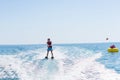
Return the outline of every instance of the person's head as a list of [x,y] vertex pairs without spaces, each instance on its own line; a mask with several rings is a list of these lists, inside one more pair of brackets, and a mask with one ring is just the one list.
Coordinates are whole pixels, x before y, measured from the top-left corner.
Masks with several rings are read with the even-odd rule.
[[48,41],[50,41],[50,38],[48,38]]

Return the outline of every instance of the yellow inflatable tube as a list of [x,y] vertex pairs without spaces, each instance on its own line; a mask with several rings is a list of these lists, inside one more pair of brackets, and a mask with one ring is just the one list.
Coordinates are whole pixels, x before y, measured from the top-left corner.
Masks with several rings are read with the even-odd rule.
[[119,52],[119,49],[117,48],[108,48],[108,52]]

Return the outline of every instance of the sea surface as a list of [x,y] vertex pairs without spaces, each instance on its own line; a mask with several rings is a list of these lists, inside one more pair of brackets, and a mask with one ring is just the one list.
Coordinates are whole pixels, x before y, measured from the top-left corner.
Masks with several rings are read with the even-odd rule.
[[46,53],[47,48],[46,45],[41,44],[37,45],[0,45],[0,80],[120,80],[120,52],[116,53],[108,53],[107,50],[108,49],[110,45],[115,44],[117,48],[119,48],[120,50],[120,43],[86,43],[84,44],[54,44],[53,47],[54,58],[52,61],[51,56],[51,54],[49,54],[49,59],[45,59]]

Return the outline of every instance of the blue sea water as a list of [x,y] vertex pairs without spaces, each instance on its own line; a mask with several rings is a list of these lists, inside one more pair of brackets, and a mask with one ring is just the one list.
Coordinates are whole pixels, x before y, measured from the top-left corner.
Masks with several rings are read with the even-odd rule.
[[0,45],[0,80],[120,80],[120,52],[116,53],[108,53],[107,50],[108,49],[110,45],[115,44],[117,48],[119,48],[120,50],[120,43],[89,43],[85,44],[57,44],[53,45],[53,52],[55,57],[56,58],[52,60],[51,58],[51,54],[49,54],[49,59],[44,59],[45,55],[46,57],[46,52],[47,48],[46,45],[4,45]]

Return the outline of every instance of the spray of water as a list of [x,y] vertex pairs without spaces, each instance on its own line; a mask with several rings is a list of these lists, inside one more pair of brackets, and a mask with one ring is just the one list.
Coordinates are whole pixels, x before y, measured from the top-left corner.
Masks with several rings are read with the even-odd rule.
[[[61,48],[57,48],[54,50],[54,54],[55,58],[54,60],[50,59],[51,55],[49,55],[49,59],[44,59],[46,52],[40,50],[40,49],[33,51],[22,52],[16,55],[5,55],[0,56],[0,79],[9,78],[13,78],[17,80],[120,80],[120,75],[115,72],[116,71],[110,70],[104,67],[105,66],[95,60],[101,57],[101,53],[97,53],[95,54],[91,51],[83,49],[77,49],[76,47],[76,51],[78,50],[80,51],[78,55],[78,53],[73,53],[72,56],[75,56],[72,58],[68,55],[65,54],[69,51],[62,51]],[[77,54],[77,56],[75,55]]]

